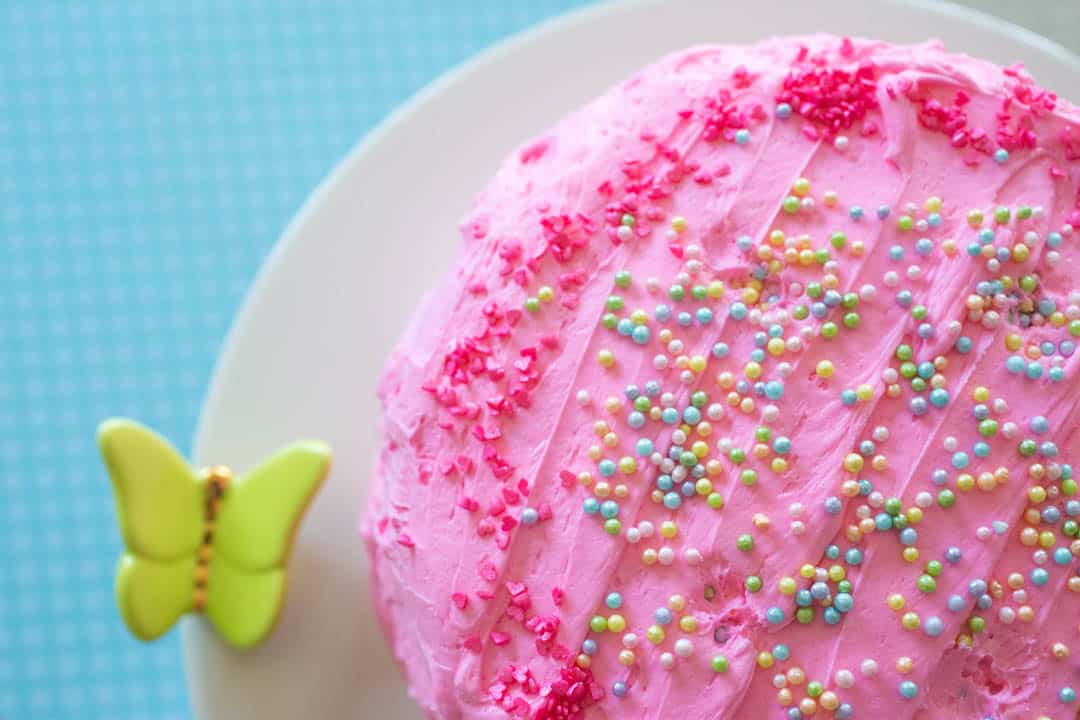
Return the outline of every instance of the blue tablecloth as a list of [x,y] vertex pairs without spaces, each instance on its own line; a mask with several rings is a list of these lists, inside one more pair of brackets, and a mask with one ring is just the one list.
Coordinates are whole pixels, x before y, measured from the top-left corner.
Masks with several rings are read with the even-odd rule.
[[0,539],[0,719],[9,720],[189,718],[177,633],[147,647],[129,638],[113,607],[112,574],[120,547],[111,496],[94,444],[94,425],[108,414],[134,415],[161,430],[187,450],[208,377],[223,336],[259,263],[308,193],[358,139],[396,106],[437,75],[508,34],[579,3],[575,0],[360,0],[345,1],[191,0],[165,3],[112,0],[0,0]]

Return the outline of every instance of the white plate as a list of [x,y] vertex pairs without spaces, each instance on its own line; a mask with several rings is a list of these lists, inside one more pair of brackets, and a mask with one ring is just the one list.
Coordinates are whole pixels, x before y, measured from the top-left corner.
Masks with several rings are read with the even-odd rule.
[[661,54],[697,43],[746,43],[771,35],[828,31],[911,43],[938,36],[950,48],[1009,64],[1021,57],[1044,85],[1062,92],[1080,78],[1080,61],[1045,39],[995,19],[945,5],[882,2],[869,12],[864,0],[792,3],[788,0],[761,0],[737,4],[699,0],[653,0],[595,7],[563,17],[499,45],[436,82],[385,121],[356,148],[314,194],[285,233],[258,278],[226,344],[211,385],[195,444],[197,460],[248,466],[278,445],[305,435],[330,441],[336,460],[327,485],[307,514],[290,565],[291,586],[280,625],[264,645],[251,652],[233,652],[197,620],[186,620],[182,629],[191,702],[198,719],[384,718],[403,720],[419,718],[374,618],[367,588],[367,566],[357,526],[375,447],[375,384],[383,362],[421,295],[447,267],[458,241],[457,222],[505,154],[574,108]]

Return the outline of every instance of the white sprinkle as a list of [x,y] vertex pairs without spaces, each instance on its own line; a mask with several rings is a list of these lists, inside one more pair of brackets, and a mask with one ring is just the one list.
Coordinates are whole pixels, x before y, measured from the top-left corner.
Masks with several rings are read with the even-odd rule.
[[655,529],[652,523],[648,521],[642,521],[637,525],[642,538],[648,538],[653,536]]
[[979,540],[984,542],[990,539],[992,535],[992,531],[989,527],[985,526],[981,526],[976,529],[976,536]]
[[627,633],[622,636],[622,643],[625,648],[629,649],[633,649],[637,647],[639,643],[639,639],[637,635],[631,632],[632,633]]
[[661,565],[669,566],[675,561],[675,554],[673,549],[665,546],[658,551],[658,559]]
[[591,401],[590,395],[587,390],[582,389],[577,392],[576,398],[579,405],[583,406],[587,406]]
[[932,495],[928,492],[923,491],[918,493],[916,496],[915,501],[916,506],[922,509],[926,509],[932,505],[934,501]]
[[675,664],[675,656],[668,652],[663,652],[660,657],[660,663],[662,668],[666,670],[670,670],[674,668]]
[[627,530],[626,535],[626,541],[631,544],[637,544],[641,539],[641,533],[637,528],[633,527]]
[[693,653],[694,649],[693,644],[688,638],[681,638],[676,641],[674,648],[677,655],[684,658],[690,657]]
[[855,679],[853,673],[849,670],[845,669],[841,669],[836,672],[835,676],[836,682],[839,687],[847,689],[853,687],[855,683]]
[[861,669],[862,672],[865,676],[870,677],[876,675],[878,668],[876,661],[869,659],[862,660]]

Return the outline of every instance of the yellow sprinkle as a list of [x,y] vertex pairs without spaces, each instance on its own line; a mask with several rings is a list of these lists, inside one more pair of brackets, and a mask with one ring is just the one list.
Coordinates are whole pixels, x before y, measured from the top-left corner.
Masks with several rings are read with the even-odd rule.
[[834,373],[834,367],[832,362],[828,360],[820,360],[816,366],[816,373],[818,376],[826,379],[832,377]]
[[617,633],[624,631],[626,627],[626,622],[624,616],[617,614],[611,614],[607,620],[607,626],[609,631]]
[[668,608],[675,612],[680,612],[685,609],[686,604],[686,600],[684,596],[677,594],[669,596],[668,603]]
[[898,593],[895,593],[888,596],[887,601],[888,607],[894,611],[899,611],[903,609],[906,603],[904,596]]
[[902,627],[906,630],[912,631],[918,629],[920,626],[920,619],[917,613],[911,612],[907,612],[902,616],[901,621]]
[[803,578],[810,579],[814,577],[816,573],[816,567],[810,564],[805,564],[800,567],[800,574]]
[[838,196],[837,191],[829,190],[824,192],[822,197],[824,205],[828,207],[836,207],[838,200]]
[[707,293],[710,298],[714,299],[718,299],[722,297],[725,291],[725,287],[723,282],[719,280],[715,280],[710,282],[707,288]]
[[593,480],[591,473],[586,471],[584,471],[579,473],[577,477],[578,481],[582,486],[587,487],[592,484]]
[[846,577],[846,573],[844,567],[837,565],[832,565],[828,571],[828,577],[833,582],[839,582]]
[[937,196],[928,197],[923,205],[928,213],[933,213],[940,212],[942,205],[942,199]]
[[672,521],[663,521],[660,526],[660,532],[663,537],[669,539],[675,538],[678,532],[677,525]]
[[1047,496],[1046,489],[1040,485],[1041,486],[1032,486],[1027,493],[1029,502],[1036,504],[1044,502]]
[[769,652],[760,652],[757,656],[757,662],[758,666],[764,669],[772,667],[774,663],[773,655]]
[[902,656],[896,660],[896,670],[902,674],[906,674],[911,672],[914,666],[914,661],[909,656]]
[[784,244],[785,240],[785,233],[781,230],[777,229],[770,232],[768,239],[771,244],[775,246],[780,246]]
[[916,562],[919,558],[919,552],[917,548],[913,547],[905,547],[902,553],[902,557],[906,562],[911,563]]
[[754,380],[760,377],[762,373],[762,368],[760,364],[754,361],[748,361],[744,367],[744,374],[746,378]]
[[810,190],[810,181],[804,177],[800,177],[793,182],[792,189],[793,193],[798,196],[804,196],[808,194]]
[[660,644],[665,638],[665,633],[662,627],[658,625],[651,625],[646,632],[647,639],[654,644]]
[[615,363],[615,359],[614,355],[610,350],[602,349],[597,353],[597,361],[602,367],[609,368],[613,367]]
[[923,512],[921,508],[917,507],[910,507],[905,513],[908,518],[909,524],[916,525],[922,521],[923,517]]
[[699,440],[694,442],[691,447],[691,452],[699,459],[701,459],[708,455],[709,448],[707,443]]
[[973,394],[973,398],[975,401],[980,403],[985,402],[989,399],[989,390],[983,386],[979,386],[974,389]]
[[683,232],[687,228],[687,223],[685,219],[681,216],[677,216],[671,219],[671,225],[672,229],[679,233]]
[[705,357],[701,355],[693,355],[689,361],[689,368],[696,373],[700,373],[704,371],[707,365],[707,361]]
[[770,466],[772,471],[777,474],[781,474],[787,471],[788,467],[788,461],[781,457],[776,457],[771,461]]
[[958,250],[957,244],[955,240],[950,237],[942,242],[942,250],[947,257],[952,257],[956,255]]
[[679,625],[681,630],[686,633],[692,633],[696,631],[697,627],[696,619],[693,616],[687,615],[680,618]]
[[1005,345],[1007,349],[1014,352],[1020,349],[1022,345],[1022,337],[1017,333],[1008,333],[1005,338]]
[[767,344],[766,348],[769,353],[774,356],[779,356],[783,354],[785,350],[785,341],[781,338],[770,338]]
[[778,588],[781,593],[785,595],[793,595],[797,589],[797,584],[793,577],[784,576],[778,583]]
[[873,387],[868,384],[860,384],[856,389],[856,395],[858,400],[863,401],[870,401],[873,397]]
[[554,300],[555,295],[554,290],[549,286],[542,286],[537,292],[537,298],[543,303],[549,303]]
[[864,461],[862,457],[856,453],[850,453],[844,458],[843,465],[844,469],[853,473],[858,473],[863,469]]
[[637,463],[635,458],[631,456],[625,456],[619,460],[619,469],[623,474],[630,475],[637,471]]
[[591,666],[592,658],[586,654],[582,653],[577,656],[576,663],[579,667],[583,669],[587,669]]
[[636,309],[631,313],[630,318],[632,322],[635,326],[647,325],[649,317],[646,311],[640,309]]
[[741,298],[744,303],[748,305],[753,305],[757,303],[759,299],[759,291],[751,286],[742,290]]

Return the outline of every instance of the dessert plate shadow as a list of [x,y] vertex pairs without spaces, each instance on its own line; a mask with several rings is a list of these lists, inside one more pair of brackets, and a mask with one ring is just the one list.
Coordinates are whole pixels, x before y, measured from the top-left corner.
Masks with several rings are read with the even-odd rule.
[[200,720],[383,718],[418,720],[423,716],[409,698],[395,661],[380,632],[369,596],[367,564],[357,528],[376,447],[377,403],[374,390],[381,367],[423,293],[448,269],[458,242],[457,222],[506,154],[574,108],[664,53],[700,43],[748,43],[773,35],[831,32],[913,43],[937,36],[951,49],[1009,64],[1021,58],[1042,84],[1063,93],[1080,78],[1080,60],[1049,41],[997,19],[941,3],[882,1],[868,14],[863,0],[793,3],[786,0],[761,0],[741,5],[736,18],[729,3],[697,0],[641,0],[593,7],[557,18],[500,44],[434,82],[365,137],[316,190],[286,230],[260,272],[232,328],[211,383],[194,444],[198,462],[227,462],[244,469],[287,441],[312,436],[328,441],[335,451],[334,467],[301,528],[290,564],[290,586],[281,622],[265,644],[248,652],[230,649],[199,620],[185,620],[181,629],[192,708]]

